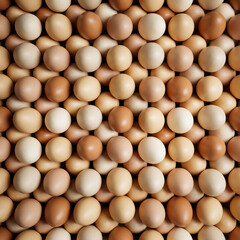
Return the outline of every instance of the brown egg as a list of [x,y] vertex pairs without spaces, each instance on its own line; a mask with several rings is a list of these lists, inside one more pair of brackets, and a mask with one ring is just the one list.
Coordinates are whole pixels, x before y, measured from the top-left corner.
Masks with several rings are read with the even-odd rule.
[[14,238],[17,240],[32,240],[30,239],[38,240],[42,240],[42,238],[41,234],[34,230],[30,229],[26,230],[25,230],[16,236],[18,237]]
[[14,213],[14,218],[17,224],[18,224],[22,227],[27,228],[29,228],[35,225],[40,220],[42,212],[42,207],[40,203],[37,200],[29,198],[28,199],[22,200],[17,206]]
[[49,100],[44,96],[43,96],[39,98],[34,104],[35,109],[41,113],[41,114],[45,115],[49,110],[59,107],[59,104],[57,102],[53,102]]
[[[122,40],[124,40],[128,38],[132,32],[133,28],[133,24],[131,20],[127,15],[120,13],[118,13],[109,18],[107,22],[107,31],[111,38],[112,38],[119,41]],[[121,24],[118,23],[121,22]]]
[[5,16],[1,14],[0,17],[0,23],[2,27],[1,26],[0,35],[0,40],[5,40],[3,39],[7,38],[10,33],[11,27],[9,20]]
[[11,125],[12,119],[12,115],[8,108],[1,106],[0,107],[0,132],[3,132],[7,130]]
[[59,72],[50,71],[46,66],[42,63],[33,70],[33,76],[43,83],[46,83],[48,79],[53,77],[61,75],[59,73]]
[[193,125],[193,127],[187,132],[182,135],[184,136],[191,140],[193,144],[197,144],[205,135],[205,130],[202,128],[201,128],[199,124],[195,122]]
[[150,77],[145,78],[140,82],[139,89],[139,93],[141,97],[145,100],[149,102],[156,102],[158,101],[164,96],[165,92],[165,86],[163,82],[160,78],[152,76]]
[[171,171],[167,177],[167,185],[170,191],[176,195],[179,196],[185,196],[189,194],[192,191],[194,183],[192,176],[188,171],[182,168],[176,168],[172,170]]
[[3,0],[2,2],[1,0],[0,9],[2,11],[3,11],[7,9],[11,4],[11,0]]
[[80,35],[84,38],[88,40],[92,40],[95,39],[101,35],[102,31],[102,22],[100,18],[96,13],[92,12],[88,11],[90,12],[85,12],[80,15],[79,16],[77,19],[77,28]]
[[193,4],[184,12],[187,14],[193,19],[195,26],[198,26],[198,24],[200,20],[205,14],[204,10],[201,7],[201,6],[194,4]]
[[77,152],[80,158],[90,161],[94,161],[95,160],[101,155],[102,151],[103,148],[102,143],[99,138],[95,137],[97,136],[88,135],[81,138],[80,139],[77,144]]
[[107,151],[109,158],[118,163],[123,163],[129,161],[132,156],[133,152],[133,148],[131,143],[126,137],[120,136],[115,136],[117,137],[113,137],[108,141],[107,146]]
[[10,62],[10,56],[8,50],[2,46],[0,46],[0,54],[2,61],[1,59],[0,67],[0,71],[3,71],[4,70],[9,66]]
[[155,107],[162,111],[163,114],[165,115],[169,113],[174,107],[175,109],[175,105],[176,105],[174,101],[170,100],[165,94],[160,100],[151,104],[152,107]]
[[[225,19],[222,14],[219,13],[215,11],[212,11],[206,14],[200,19],[198,27],[200,34],[207,40],[213,40],[217,38],[222,35],[224,31],[226,26],[226,22]],[[211,31],[209,30],[210,28],[211,30]]]
[[46,7],[41,7],[41,9],[40,7],[36,13],[37,18],[38,17],[42,24],[45,24],[47,18],[53,14],[55,13],[48,8]]
[[230,201],[235,195],[235,192],[233,192],[228,183],[226,186],[226,187],[225,191],[219,196],[218,196],[215,198],[221,202],[221,203],[225,203]]
[[240,150],[240,136],[236,136],[234,137],[228,142],[227,147],[228,154],[232,157],[235,161],[240,162],[240,154],[239,156]]
[[59,76],[51,78],[50,78],[45,85],[45,86],[44,90],[47,98],[51,101],[58,102],[62,102],[66,100],[69,97],[70,93],[70,85],[69,81],[66,78]]
[[16,34],[10,34],[5,41],[5,45],[8,50],[8,51],[12,53],[17,46],[22,43],[26,42],[26,41],[22,39]]
[[1,145],[0,154],[0,163],[5,161],[9,156],[11,151],[11,145],[7,138],[0,136],[0,147]]
[[110,49],[109,50],[106,57],[107,65],[114,71],[123,71],[127,70],[130,66],[132,62],[132,56],[131,52],[128,48],[123,45],[118,45],[116,46],[115,46]]
[[[57,13],[54,13],[47,18],[45,24],[45,28],[48,35],[53,39],[57,41],[64,41],[68,39],[71,36],[72,32],[72,26],[70,21],[65,15]],[[61,28],[61,31],[58,30]]]
[[70,185],[70,177],[68,173],[65,169],[59,168],[54,168],[47,172],[48,173],[44,176],[43,183],[43,187],[46,193],[50,194],[52,196],[59,196],[65,193],[69,187]]
[[224,86],[228,85],[232,79],[236,76],[236,71],[235,71],[227,64],[225,64],[221,69],[216,72],[212,73],[212,75],[216,77],[221,80],[221,81],[223,85]]
[[151,198],[145,200],[140,204],[139,211],[139,216],[143,224],[144,223],[147,227],[152,228],[156,228],[160,226],[163,222],[165,218],[165,210],[161,202],[155,199]]
[[169,232],[174,226],[175,225],[171,222],[170,221],[166,215],[164,222],[157,228],[155,229],[162,234],[165,234]]
[[[135,177],[133,180],[133,182],[132,186],[130,190],[127,194],[127,195],[132,201],[136,202],[140,202],[147,198],[148,193],[142,190],[138,183],[138,181]],[[137,212],[136,210],[135,217],[137,213]],[[134,219],[130,220],[133,221],[133,220]]]
[[239,222],[240,218],[240,210],[239,205],[240,207],[240,196],[236,196],[231,200],[230,205],[230,211],[234,218],[238,220]]
[[0,227],[0,240],[12,240],[13,238],[12,233],[5,227]]
[[189,69],[191,66],[193,62],[193,54],[191,50],[187,47],[183,46],[181,46],[180,45],[173,48],[168,52],[167,57],[167,62],[170,68],[174,71],[179,72],[183,72]]
[[68,51],[71,55],[73,57],[74,57],[79,48],[86,46],[89,46],[89,42],[85,39],[77,35],[72,35],[66,42],[65,46]]
[[12,214],[14,205],[12,200],[10,200],[12,199],[6,196],[2,195],[0,197],[0,214],[1,212],[0,220],[1,224],[8,220]]
[[108,189],[106,183],[105,179],[103,179],[102,185],[99,191],[97,191],[99,192],[95,194],[95,197],[99,202],[104,203],[109,203],[114,196]]
[[117,196],[119,197],[114,197],[111,201],[109,205],[109,212],[112,218],[119,223],[121,223],[123,224],[128,222],[131,221],[135,214],[135,206],[133,202],[129,197],[125,196]]
[[172,17],[175,15],[173,11],[171,11],[168,7],[164,6],[162,7],[155,13],[159,14],[165,21],[167,25],[168,24]]
[[229,236],[229,240],[239,240],[240,232],[240,227],[235,227],[235,229],[231,232]]
[[216,136],[206,136],[200,140],[198,147],[199,151],[199,152],[204,159],[211,161],[216,161],[221,158],[225,154],[226,150],[226,146],[223,140],[220,138]]
[[176,102],[184,102],[188,100],[191,96],[193,91],[193,88],[191,82],[186,78],[181,76],[177,76],[168,81],[167,86],[167,91],[168,97],[172,100]]
[[37,78],[32,77],[28,76],[30,77],[25,77],[18,80],[15,85],[14,90],[16,96],[22,101],[29,102],[33,102],[37,100],[38,100],[41,95],[42,91],[42,86],[40,82]]
[[213,225],[217,224],[221,220],[223,213],[223,209],[221,204],[216,198],[210,197],[204,197],[197,203],[196,210],[196,214],[200,221],[206,225]]
[[164,143],[162,144],[167,144],[175,137],[175,133],[169,129],[167,125],[165,125],[160,131],[154,134],[153,135],[153,136],[158,138],[159,139]]
[[230,84],[230,91],[231,93],[235,98],[240,99],[240,90],[239,92],[240,79],[239,75],[234,78],[232,80]]
[[238,131],[239,133],[240,131],[240,117],[239,119],[240,113],[240,107],[235,107],[231,112],[229,116],[229,121],[234,130]]
[[85,9],[84,9],[78,5],[76,4],[72,4],[66,11],[65,13],[66,15],[69,19],[73,25],[74,26],[76,27],[77,20],[78,16],[82,14],[84,11],[85,13]]
[[104,86],[108,86],[109,82],[110,82],[111,78],[119,74],[119,72],[118,71],[114,71],[108,67],[109,66],[105,63],[103,63],[94,73],[94,77],[98,79],[100,83]]
[[129,108],[123,106],[119,106],[114,108],[110,111],[108,118],[108,121],[109,125],[112,129],[113,130],[117,132],[122,133],[126,132],[131,129],[132,126],[134,121],[132,112],[131,111]]
[[45,207],[44,214],[45,219],[47,223],[48,224],[53,227],[58,227],[64,224],[68,219],[70,215],[70,211],[71,207],[69,202],[66,198],[62,197],[55,197],[57,198],[53,198],[48,201]]
[[129,229],[125,227],[121,226],[118,226],[112,230],[109,235],[108,240],[122,240],[120,239],[129,240],[133,240],[133,235]]
[[169,202],[168,200],[166,211],[167,211],[167,215],[170,221],[174,224],[179,227],[185,227],[189,225],[191,221],[193,216],[193,212],[192,207],[189,201],[186,199],[182,197],[173,197]]
[[236,14],[238,15],[233,16],[229,21],[227,25],[227,30],[230,36],[235,40],[240,40],[240,35],[239,26],[240,26],[239,24],[240,14]]
[[81,137],[86,136],[90,133],[86,130],[80,128],[76,122],[72,123],[71,125],[65,133],[65,136],[74,144],[76,144]]
[[11,94],[13,90],[13,83],[12,79],[8,76],[3,74],[0,74],[0,90],[1,88],[0,93],[0,99],[7,99]]
[[193,34],[194,28],[194,23],[192,18],[188,15],[184,13],[180,13],[172,17],[170,21],[169,20],[168,29],[169,35],[176,41],[184,41],[188,39]]
[[38,130],[35,134],[35,137],[42,143],[40,144],[45,144],[51,139],[58,136],[58,134],[50,132],[46,127],[42,127],[42,128]]
[[45,174],[52,169],[57,168],[61,167],[60,166],[60,162],[55,162],[53,161],[48,159],[45,154],[41,156],[39,160],[35,163],[36,168],[43,174]]
[[115,9],[118,11],[124,11],[126,10],[132,5],[133,1],[134,0],[109,0],[110,5]]

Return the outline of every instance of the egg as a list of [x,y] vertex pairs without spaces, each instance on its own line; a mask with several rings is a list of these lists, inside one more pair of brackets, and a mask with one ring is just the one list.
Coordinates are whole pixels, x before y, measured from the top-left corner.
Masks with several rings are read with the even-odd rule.
[[167,62],[170,68],[174,71],[179,72],[183,72],[189,69],[193,63],[193,54],[191,50],[187,47],[182,45],[180,45],[173,48],[168,52],[167,57]]
[[99,202],[104,203],[109,203],[114,196],[114,194],[113,194],[109,191],[107,187],[105,178],[103,178],[102,181],[102,185],[99,191],[97,191],[99,192],[95,194],[95,197]]
[[140,204],[139,211],[139,216],[141,220],[147,227],[152,228],[156,228],[160,226],[163,222],[165,218],[166,212],[165,214],[165,210],[161,202],[155,199],[151,198],[145,200]]
[[204,136],[206,137],[202,138],[198,145],[199,151],[202,157],[207,160],[211,161],[215,161],[221,158],[225,154],[226,150],[226,146],[223,140],[216,136]]
[[103,239],[102,236],[102,234],[98,228],[93,225],[89,225],[89,226],[82,227],[79,231],[77,235],[77,238],[76,239],[78,240],[82,239],[80,240],[94,239],[99,240]]
[[101,211],[101,206],[99,202],[95,198],[91,197],[83,197],[85,198],[81,198],[77,203],[74,208],[73,213],[74,220],[79,224],[85,226],[89,225],[93,223],[99,218]]
[[188,78],[193,85],[197,85],[196,84],[203,76],[204,78],[204,72],[200,67],[198,64],[194,63],[193,63],[191,67],[187,70],[185,71],[180,73],[180,77],[181,76]]
[[118,163],[124,163],[128,161],[129,161],[132,156],[133,152],[133,148],[131,143],[126,137],[122,136],[114,136],[116,137],[112,137],[107,143],[106,150],[107,148],[107,153],[110,159]]
[[41,233],[36,232],[38,231],[32,230],[26,230],[17,235],[16,239],[19,240],[24,240],[22,239],[29,240],[31,239],[36,240],[42,240],[42,238],[40,234]]
[[54,13],[55,12],[51,11],[48,7],[41,7],[41,9],[40,7],[36,13],[37,18],[38,17],[42,24],[45,24],[47,17],[48,17]]
[[236,218],[235,220],[231,213],[227,208],[223,208],[223,215],[221,220],[216,226],[224,233],[229,233],[233,231],[231,230],[234,230],[236,226]]
[[238,90],[238,87],[240,83],[240,78],[237,76],[233,78],[230,84],[230,91],[234,97],[238,99],[240,98],[240,94]]
[[71,240],[71,236],[69,232],[68,232],[63,228],[56,228],[52,229],[48,234],[47,233],[46,240],[53,240],[57,238],[57,239],[62,240]]
[[77,143],[80,138],[84,136],[87,136],[89,132],[86,130],[81,129],[75,121],[74,123],[72,123],[65,133],[65,135],[73,144]]
[[163,97],[165,93],[165,86],[163,82],[160,78],[154,76],[150,76],[143,79],[142,80],[140,83],[139,88],[139,93],[140,95],[145,101],[150,102],[156,102],[160,101]]
[[229,121],[234,130],[239,131],[240,131],[240,124],[239,117],[238,117],[240,113],[240,107],[235,107],[230,113],[229,117]]
[[223,92],[219,98],[212,103],[218,106],[224,110],[225,114],[229,114],[236,106],[236,100],[231,94],[227,92]]
[[[172,169],[176,168],[176,162],[172,159],[170,158],[168,154],[166,154],[165,158],[159,163],[155,165],[158,169],[160,169],[163,174],[165,175],[169,173]],[[164,187],[166,184],[162,187],[164,188]]]
[[118,11],[122,11],[126,10],[132,5],[133,1],[134,0],[110,0],[109,2],[112,7]]
[[125,169],[120,167],[115,167],[117,168],[113,168],[108,174],[106,180],[106,182],[108,190],[116,196],[122,196],[128,193],[129,192],[132,185],[132,177],[128,170]]
[[198,26],[198,24],[200,20],[202,17],[203,15],[204,17],[205,13],[201,6],[200,6],[196,4],[192,4],[185,12],[187,14],[193,19],[195,26]]
[[35,191],[39,186],[41,181],[41,175],[39,171],[35,167],[31,166],[24,166],[16,171],[13,178],[13,185],[16,190],[22,193],[31,193]]
[[62,225],[68,220],[70,213],[70,204],[66,198],[62,197],[54,197],[56,198],[51,198],[47,203],[45,207],[44,214],[45,219],[48,224],[53,227],[58,227]]
[[204,197],[197,203],[196,210],[196,214],[200,221],[206,225],[213,225],[217,224],[221,220],[223,213],[223,209],[221,204],[216,198],[210,197]]
[[177,226],[180,227],[185,227],[189,225],[191,221],[193,216],[193,211],[190,202],[186,199],[182,197],[174,197],[170,200],[168,201],[166,209],[169,220]]
[[0,20],[2,27],[1,31],[0,32],[0,38],[1,40],[6,39],[9,35],[11,30],[11,26],[9,21],[8,18],[1,14],[0,16]]
[[129,240],[133,240],[133,235],[129,229],[125,227],[121,226],[118,226],[112,230],[109,235],[109,240],[119,240],[125,238],[123,239]]
[[71,1],[69,0],[62,0],[59,2],[54,1],[56,0],[46,0],[46,3],[49,9],[53,10],[55,12],[62,12],[66,11],[71,4]]
[[168,98],[167,95],[164,95],[159,101],[152,103],[151,104],[152,107],[155,107],[162,111],[163,114],[165,115],[169,113],[174,107],[175,109],[176,103]]
[[2,223],[8,220],[12,214],[14,205],[12,200],[10,200],[12,199],[6,196],[2,195],[0,197],[0,204],[1,202],[0,209],[1,216],[0,219],[0,223]]
[[0,114],[1,112],[0,121],[0,132],[3,132],[7,130],[11,125],[12,120],[12,116],[11,112],[8,108],[1,106],[0,107]]
[[230,82],[236,75],[236,71],[235,71],[227,64],[225,64],[221,69],[216,72],[212,73],[212,75],[218,78],[222,82],[223,86],[225,86],[230,83]]
[[102,22],[100,18],[97,14],[93,12],[88,11],[83,13],[77,18],[77,28],[80,35],[84,38],[88,40],[92,40],[95,39],[101,35],[102,29]]
[[11,145],[7,138],[0,136],[0,144],[1,148],[0,153],[0,163],[5,161],[9,156],[11,151]]
[[4,70],[9,66],[10,62],[10,55],[7,49],[2,46],[0,46],[0,55],[2,59],[0,66],[0,71],[3,71]]
[[214,240],[220,239],[218,240],[224,240],[225,238],[224,234],[216,227],[214,226],[205,226],[199,231],[198,235],[198,239],[201,240],[207,239],[210,238]]
[[135,206],[133,202],[129,197],[125,196],[117,196],[112,199],[109,205],[109,212],[112,218],[117,222],[123,224],[128,222],[134,217],[135,211]]
[[202,128],[201,128],[199,124],[195,122],[192,127],[189,131],[183,134],[183,136],[188,138],[193,144],[197,144],[205,135],[205,130]]
[[234,41],[228,36],[224,34],[222,35],[216,39],[212,41],[211,40],[210,46],[217,46],[223,49],[226,54],[228,54],[232,49],[233,48],[235,47]]
[[[126,39],[131,35],[133,28],[133,24],[130,18],[126,15],[122,13],[118,13],[110,17],[109,18],[107,22],[107,31],[110,37],[114,39],[115,40],[121,41]],[[121,22],[120,26],[119,23],[119,22]]]
[[70,185],[70,177],[67,171],[61,168],[54,168],[56,169],[52,169],[44,176],[43,183],[43,187],[46,192],[52,196],[59,196],[66,192]]
[[16,223],[25,228],[29,228],[35,225],[40,219],[42,212],[42,207],[40,203],[37,200],[30,198],[26,199],[25,199],[20,202],[15,209],[14,216]]
[[11,232],[5,227],[0,227],[0,232],[2,240],[11,240],[12,238],[13,237]]
[[159,168],[152,166],[147,166],[140,170],[140,171],[138,174],[138,183],[142,190],[148,193],[153,194],[159,192],[163,188],[165,180],[164,181],[164,177],[162,173],[159,169]]
[[239,236],[240,228],[238,227],[237,227],[230,233],[229,238],[231,240],[237,240],[238,236]]
[[112,9],[112,6],[108,3],[101,3],[97,8],[95,11],[95,12],[100,18],[101,19],[104,26],[105,29],[106,27],[106,25],[108,18],[118,13],[117,12],[113,7]]
[[59,76],[59,72],[51,71],[42,63],[33,70],[33,76],[35,77],[41,81],[41,83],[46,83],[48,79],[54,77]]
[[13,82],[11,78],[6,75],[2,74],[0,74],[1,79],[0,82],[0,99],[7,99],[11,94],[13,90]]

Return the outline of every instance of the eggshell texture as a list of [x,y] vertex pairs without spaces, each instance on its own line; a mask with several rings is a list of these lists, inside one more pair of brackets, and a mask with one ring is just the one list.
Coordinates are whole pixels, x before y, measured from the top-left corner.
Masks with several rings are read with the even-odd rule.
[[44,214],[45,219],[48,224],[53,227],[58,227],[64,224],[68,219],[70,215],[70,208],[71,210],[70,204],[66,198],[62,197],[54,197],[56,198],[51,198],[47,203],[45,207]]
[[235,107],[237,108],[234,108],[231,112],[229,116],[229,121],[234,130],[238,131],[239,133],[240,129],[240,117],[239,119],[240,113],[240,107]]
[[85,226],[89,225],[93,223],[97,220],[100,215],[101,211],[101,206],[100,204],[95,198],[91,197],[85,197],[81,199],[80,199],[75,206],[73,212],[74,221],[81,225]]
[[37,231],[33,230],[26,230],[24,231],[19,234],[18,235],[16,238],[16,240],[24,240],[22,239],[28,240],[32,239],[37,240],[42,240],[42,236]]
[[132,5],[133,1],[134,0],[109,0],[109,2],[112,7],[113,8],[119,11],[123,11],[126,10]]
[[239,152],[240,140],[240,136],[236,136],[234,137],[229,141],[227,146],[227,150],[229,154],[235,161],[240,162]]
[[18,224],[22,227],[27,228],[29,228],[35,225],[40,219],[42,212],[42,207],[40,203],[37,200],[29,198],[29,199],[22,200],[17,206],[14,213],[14,218],[17,224]]
[[52,240],[56,239],[63,240],[71,240],[71,236],[69,232],[68,232],[63,228],[56,228],[52,229],[48,234],[47,233],[46,240]]
[[160,201],[157,200],[152,198],[150,198],[145,200],[140,204],[139,211],[139,216],[141,220],[144,224],[150,228],[156,228],[160,226],[163,222],[165,218],[165,210],[163,206]]
[[235,40],[239,40],[240,38],[239,25],[239,21],[240,15],[238,14],[234,16],[229,20],[229,21],[227,25],[227,29],[230,36]]
[[0,139],[0,144],[1,148],[0,153],[0,162],[2,162],[6,160],[9,156],[11,151],[11,145],[7,138],[1,136]]
[[68,188],[70,185],[70,177],[67,171],[61,168],[57,168],[50,170],[45,176],[43,180],[43,187],[46,192],[52,196],[59,196],[66,192]]
[[2,223],[8,220],[12,214],[14,205],[12,199],[8,197],[3,195],[1,196],[0,197],[0,211],[1,215],[0,219],[0,223]]
[[182,197],[173,197],[168,201],[166,211],[167,211],[167,215],[170,221],[179,227],[185,227],[189,225],[191,221],[193,216],[193,212],[192,207],[189,201],[186,199]]
[[98,229],[98,228],[93,225],[88,225],[90,226],[82,227],[78,233],[77,238],[77,240],[85,240],[92,239],[101,240],[102,238],[102,234]]
[[118,226],[112,230],[109,235],[109,240],[121,240],[119,239],[123,238],[127,240],[133,240],[133,235],[129,229],[128,231],[128,228],[122,226]]
[[11,240],[13,236],[12,235],[12,234],[8,229],[4,227],[0,227],[0,230],[1,240]]
[[95,39],[101,35],[102,29],[102,22],[100,18],[96,13],[92,12],[88,11],[90,12],[85,12],[80,15],[79,16],[77,19],[77,28],[80,35],[84,38],[88,40],[92,40]]
[[214,226],[205,226],[199,231],[198,238],[199,240],[203,240],[207,239],[206,240],[210,239],[215,240],[219,239],[220,240],[224,240],[225,238],[224,234],[216,227]]
[[0,132],[4,132],[5,131],[10,127],[12,118],[12,115],[8,108],[1,106],[0,107]]
[[239,90],[240,78],[239,76],[237,76],[233,78],[230,84],[230,91],[233,96],[238,99],[240,99],[240,94],[238,90]]

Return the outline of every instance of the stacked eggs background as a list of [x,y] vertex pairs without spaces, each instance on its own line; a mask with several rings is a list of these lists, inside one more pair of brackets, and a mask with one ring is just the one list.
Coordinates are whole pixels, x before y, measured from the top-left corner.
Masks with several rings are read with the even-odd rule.
[[71,240],[131,240],[135,239],[144,240],[240,240],[240,135],[240,75],[240,0],[105,0],[11,0],[0,0],[0,202],[0,240]]

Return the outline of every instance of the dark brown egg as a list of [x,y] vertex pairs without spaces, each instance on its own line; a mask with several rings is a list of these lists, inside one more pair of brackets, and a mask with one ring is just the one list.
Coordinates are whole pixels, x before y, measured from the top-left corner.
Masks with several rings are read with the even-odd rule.
[[83,12],[77,19],[77,28],[80,35],[84,38],[88,40],[92,40],[95,39],[101,35],[102,31],[102,22],[100,18],[96,13],[92,12]]
[[97,159],[101,154],[103,149],[102,143],[99,138],[95,137],[97,136],[88,135],[81,138],[80,139],[77,144],[77,152],[80,158],[82,158],[89,161],[93,161]]
[[47,98],[51,101],[56,102],[62,102],[66,100],[69,97],[70,93],[70,85],[69,81],[66,78],[59,76],[51,78],[46,82],[44,90]]
[[126,132],[131,129],[132,126],[134,121],[133,114],[129,108],[122,106],[118,106],[111,110],[110,114],[109,112],[108,121],[109,125],[112,129],[113,130],[117,132],[122,133]]
[[227,27],[228,32],[231,37],[235,40],[240,40],[240,14],[238,14],[236,15],[229,20]]
[[231,68],[228,64],[225,64],[221,69],[216,72],[212,73],[212,75],[218,78],[222,82],[223,86],[225,86],[229,84],[232,79],[236,76],[236,71]]
[[45,24],[46,19],[54,13],[54,12],[49,9],[50,8],[45,7],[41,7],[36,13],[37,18],[38,17],[42,24]]
[[229,116],[229,121],[233,129],[239,132],[240,132],[240,107],[235,107],[237,108],[234,108],[231,112]]
[[0,240],[12,240],[13,238],[12,234],[8,229],[4,227],[0,227]]
[[112,230],[109,235],[108,240],[133,240],[133,235],[129,229],[125,227],[121,226],[118,226]]
[[167,209],[167,215],[170,221],[179,227],[185,227],[189,225],[192,219],[193,215],[193,211],[192,207],[190,203],[186,198],[182,197],[173,197],[168,201],[166,211]]
[[82,8],[78,5],[74,4],[70,6],[67,10],[65,14],[66,14],[66,15],[74,26],[76,26],[78,16],[82,14],[84,11],[85,13],[85,9]]
[[176,76],[168,81],[167,86],[167,91],[168,97],[172,100],[176,102],[184,102],[188,100],[191,96],[193,91],[193,87],[191,83],[186,77],[180,76]]
[[206,136],[200,141],[198,146],[199,152],[204,159],[211,161],[216,161],[221,158],[225,154],[226,150],[226,146],[223,140],[220,138],[216,136],[212,135],[213,136]]
[[0,40],[5,40],[3,39],[7,38],[10,33],[11,29],[11,26],[9,21],[8,18],[1,14],[0,15],[0,22],[1,26],[0,33]]
[[231,0],[229,1],[232,7],[236,10],[240,10],[240,1],[238,0]]
[[225,29],[226,25],[226,21],[222,14],[221,14],[216,11],[211,11],[202,17],[199,22],[198,28],[201,35],[207,40],[213,40],[217,38],[222,35]]
[[5,107],[1,106],[0,107],[0,132],[3,132],[7,130],[11,125],[12,119],[12,115],[9,109]]
[[[240,237],[240,227],[237,226],[230,234],[229,236],[229,240],[239,240],[240,239],[239,235]],[[240,8],[240,2],[239,4],[239,10]]]
[[168,7],[164,6],[160,8],[156,13],[160,15],[165,21],[167,23],[168,25],[168,23],[174,15],[175,15],[173,11],[171,11]]
[[199,124],[195,122],[192,127],[189,131],[183,134],[183,136],[184,136],[191,140],[193,144],[197,144],[200,140],[201,139],[205,136],[205,130],[202,128],[201,128]]
[[134,0],[109,0],[109,2],[112,7],[113,8],[118,11],[124,11],[126,10],[132,5],[133,1]]
[[62,197],[55,197],[57,198],[53,198],[48,201],[44,211],[44,216],[47,223],[53,227],[58,227],[64,224],[68,219],[70,215],[70,213],[71,207],[69,202],[66,198]]
[[138,54],[139,49],[148,42],[145,41],[147,40],[145,40],[138,34],[131,34],[124,42],[123,44],[130,50],[134,58],[136,58]]
[[34,108],[42,114],[44,115],[50,110],[59,106],[59,103],[55,102],[53,102],[48,99],[44,96],[40,97],[34,104]]
[[193,19],[195,26],[198,26],[198,24],[200,20],[205,14],[204,10],[198,5],[192,4],[194,5],[192,5],[184,12],[187,14]]
[[240,136],[236,136],[234,137],[228,142],[227,149],[228,153],[235,161],[240,162]]
[[11,150],[11,145],[8,139],[2,136],[0,136],[0,163],[4,161],[9,157]]
[[156,137],[162,141],[164,145],[165,144],[166,145],[167,144],[175,137],[175,133],[169,129],[167,125],[166,125],[157,133],[153,134],[154,137]]
[[0,3],[0,11],[4,11],[5,10],[9,7],[10,7],[11,3],[11,0],[2,0]]
[[90,133],[87,130],[81,129],[77,123],[75,121],[68,129],[65,133],[65,136],[74,144],[76,144],[81,137],[86,136]]
[[[128,38],[132,32],[133,28],[133,24],[131,20],[127,15],[120,13],[118,13],[109,18],[107,22],[107,31],[110,37],[116,40],[124,40]],[[120,23],[122,24],[119,24]]]
[[35,134],[35,137],[39,140],[41,144],[45,144],[51,139],[58,136],[58,134],[50,132],[46,127],[42,127],[42,128],[38,130]]
[[18,80],[15,85],[14,90],[15,94],[19,100],[26,102],[33,102],[37,100],[38,100],[41,95],[42,91],[42,86],[39,80],[36,78],[29,76],[28,77],[24,77]]
[[26,41],[22,39],[16,34],[12,34],[10,35],[9,35],[5,41],[5,46],[8,50],[9,52],[13,52],[16,47],[22,43],[26,42]]

